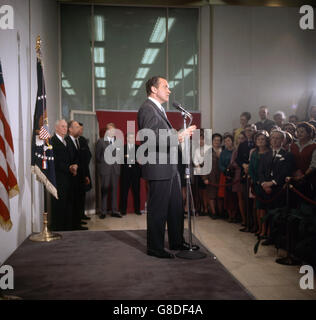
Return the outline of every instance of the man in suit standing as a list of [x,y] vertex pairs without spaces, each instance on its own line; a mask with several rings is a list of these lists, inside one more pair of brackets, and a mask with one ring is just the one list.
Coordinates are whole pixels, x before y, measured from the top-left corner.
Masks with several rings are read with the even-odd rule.
[[[120,164],[116,163],[110,164],[106,162],[105,155],[105,151],[107,147],[115,143],[115,123],[110,123],[106,125],[106,130],[104,138],[100,138],[97,142],[96,147],[96,160],[98,173],[100,177],[101,189],[101,213],[100,218],[103,219],[106,217],[107,211],[107,205],[108,195],[111,190],[111,197],[112,211],[111,216],[119,218],[123,218],[119,211],[118,213],[117,206],[117,194],[118,184],[120,173]],[[112,153],[116,153],[119,149],[115,149]],[[112,155],[115,156],[115,154]]]
[[[183,234],[184,214],[181,191],[181,185],[177,164],[170,164],[170,151],[171,147],[176,146],[183,141],[185,135],[191,135],[196,128],[195,126],[191,126],[187,130],[180,134],[175,133],[161,104],[169,100],[170,91],[167,80],[162,77],[155,76],[148,80],[146,84],[146,90],[148,98],[142,105],[138,112],[138,126],[140,130],[145,129],[150,129],[154,134],[156,141],[156,153],[154,159],[156,163],[144,163],[142,169],[142,175],[145,180],[148,180],[149,188],[149,196],[147,210],[147,255],[154,256],[160,258],[174,258],[174,255],[164,250],[164,245],[165,225],[168,224],[168,230],[169,248],[172,250],[180,250],[189,249],[189,245],[184,242]],[[167,164],[162,164],[159,160],[159,155],[165,153],[165,148],[159,142],[159,137],[165,133],[169,133],[173,134],[167,141]]]
[[259,109],[259,113],[260,121],[259,121],[255,124],[258,131],[261,130],[266,130],[269,134],[274,124],[275,126],[275,122],[272,120],[268,119],[268,116],[269,112],[267,106],[261,106]]
[[[86,180],[85,188],[84,189],[85,193],[89,191],[93,188],[92,187],[90,171],[89,167],[92,156],[88,143],[88,141],[83,135],[83,128],[84,130],[83,124],[79,122],[80,127],[78,140],[80,148],[80,157],[85,168],[85,172],[88,179],[84,179]],[[90,217],[88,217],[83,213],[83,214],[81,218],[83,220],[90,220]],[[85,207],[85,194],[84,195],[83,201],[84,203],[84,209]]]
[[58,200],[52,197],[52,211],[50,225],[50,229],[53,231],[67,231],[72,230],[72,207],[73,199],[71,189],[71,179],[77,169],[77,165],[71,163],[70,155],[65,138],[67,131],[67,122],[63,119],[57,121],[55,125],[55,133],[51,139],[51,143],[54,151],[54,159],[56,178],[58,196]]
[[128,196],[129,189],[131,188],[133,193],[134,199],[134,207],[136,215],[141,215],[140,208],[140,180],[141,172],[140,165],[137,163],[136,158],[137,147],[135,144],[135,135],[132,133],[127,133],[127,142],[124,148],[124,163],[121,167],[121,195],[120,193],[121,201],[121,214],[126,215],[127,204]]
[[[265,153],[262,157],[259,163],[259,183],[264,191],[265,197],[268,200],[272,199],[278,194],[279,194],[283,187],[284,186],[286,177],[292,176],[293,169],[294,167],[294,163],[292,154],[282,149],[282,145],[285,140],[285,133],[280,130],[272,130],[270,137],[271,150]],[[280,194],[275,200],[267,204],[268,209],[273,209],[283,207],[285,204],[285,198],[284,194]],[[268,239],[261,244],[266,245],[272,244],[272,239]]]
[[[285,183],[285,178],[292,175],[293,167],[293,159],[292,154],[282,149],[282,145],[285,139],[285,132],[278,130],[272,130],[270,137],[271,150],[264,154],[260,162],[259,169],[259,182],[266,194],[272,197],[279,191],[280,191]],[[270,207],[274,206],[278,206],[282,205],[279,198],[277,201],[272,203]]]
[[67,143],[69,151],[71,163],[77,165],[76,174],[72,176],[72,180],[73,204],[73,230],[88,230],[88,228],[81,226],[81,219],[84,212],[84,204],[85,190],[85,186],[89,184],[90,180],[86,171],[86,167],[81,156],[79,140],[80,127],[77,121],[73,120],[69,122],[68,129],[69,135],[65,139]]

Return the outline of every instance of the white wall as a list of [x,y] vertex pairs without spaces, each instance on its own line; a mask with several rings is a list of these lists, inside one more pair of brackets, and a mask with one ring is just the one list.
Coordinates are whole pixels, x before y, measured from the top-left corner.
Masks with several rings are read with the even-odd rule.
[[[8,233],[0,228],[0,266],[13,251],[31,234],[32,230],[39,231],[43,207],[43,192],[42,187],[30,174],[31,150],[31,140],[33,116],[37,91],[36,58],[35,45],[37,35],[40,35],[43,41],[42,48],[47,96],[48,117],[51,129],[58,115],[58,25],[57,4],[55,0],[0,0],[0,5],[5,4],[11,5],[14,10],[14,30],[0,30],[0,55],[5,83],[11,128],[13,138],[20,195],[10,200],[12,228]],[[20,37],[20,47],[18,46],[17,33]]]
[[212,59],[213,73],[212,77],[213,97],[212,101],[213,111],[213,130],[223,133],[239,126],[239,117],[242,111],[250,111],[252,115],[252,122],[258,121],[258,109],[260,105],[269,105],[271,117],[276,110],[283,110],[287,116],[296,112],[291,105],[298,105],[297,114],[301,117],[305,117],[305,111],[313,98],[316,88],[316,31],[304,31],[299,28],[299,8],[252,7],[223,6],[213,6],[212,33],[213,38],[212,49]]

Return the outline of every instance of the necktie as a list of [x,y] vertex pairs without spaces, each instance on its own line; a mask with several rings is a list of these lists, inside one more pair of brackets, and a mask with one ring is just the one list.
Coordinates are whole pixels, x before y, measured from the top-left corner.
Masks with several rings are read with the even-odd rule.
[[161,106],[161,111],[162,111],[166,119],[168,119],[164,108],[162,107]]
[[78,139],[75,139],[76,147],[78,151],[80,148],[79,144]]

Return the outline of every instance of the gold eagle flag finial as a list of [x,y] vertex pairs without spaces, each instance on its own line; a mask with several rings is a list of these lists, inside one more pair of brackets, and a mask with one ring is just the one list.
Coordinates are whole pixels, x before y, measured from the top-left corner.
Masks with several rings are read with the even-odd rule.
[[40,37],[41,36],[37,36],[36,41],[36,52],[39,59],[41,58],[41,47],[42,41]]

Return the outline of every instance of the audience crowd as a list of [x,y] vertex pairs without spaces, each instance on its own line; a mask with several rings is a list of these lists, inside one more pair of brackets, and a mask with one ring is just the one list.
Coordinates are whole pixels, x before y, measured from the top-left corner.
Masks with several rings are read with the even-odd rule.
[[288,252],[288,257],[276,261],[283,264],[293,264],[298,258],[316,263],[316,116],[316,106],[311,107],[308,121],[300,121],[296,115],[290,115],[287,123],[284,111],[277,111],[273,116],[273,120],[269,119],[269,109],[262,105],[259,109],[259,121],[253,124],[249,122],[252,118],[250,112],[243,112],[240,116],[240,127],[224,134],[214,132],[210,146],[202,142],[203,152],[198,155],[212,158],[212,170],[208,175],[195,177],[194,194],[198,215],[207,215],[213,219],[224,219],[231,223],[241,223],[240,232],[252,232],[258,239],[258,243],[266,246],[274,244],[277,248],[282,247]]

